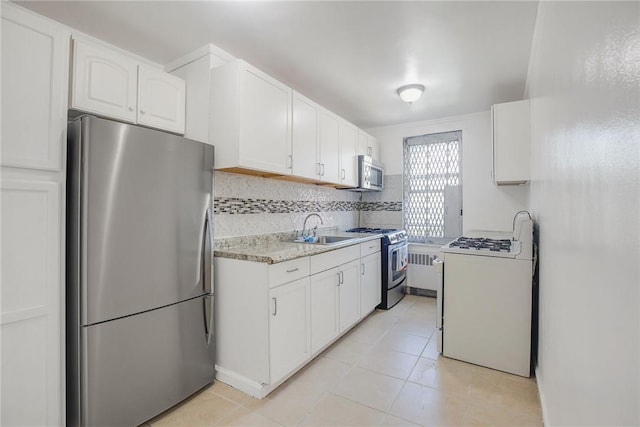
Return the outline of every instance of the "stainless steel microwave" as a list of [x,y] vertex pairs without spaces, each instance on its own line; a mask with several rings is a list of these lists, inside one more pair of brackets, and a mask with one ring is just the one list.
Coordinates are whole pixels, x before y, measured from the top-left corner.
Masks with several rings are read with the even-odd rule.
[[358,186],[357,191],[382,191],[384,184],[384,165],[369,156],[359,155],[358,158]]

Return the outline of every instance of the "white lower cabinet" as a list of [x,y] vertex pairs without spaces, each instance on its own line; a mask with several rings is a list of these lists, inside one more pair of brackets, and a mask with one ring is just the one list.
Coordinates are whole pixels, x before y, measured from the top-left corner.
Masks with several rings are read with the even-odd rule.
[[340,273],[339,268],[334,268],[311,276],[311,300],[312,298],[311,321],[312,351],[314,354],[338,336],[340,331],[339,324],[339,295]]
[[[274,264],[263,263],[216,257],[214,270],[216,287],[215,330],[217,354],[216,367],[217,379],[256,397],[264,397],[359,321],[364,313],[368,313],[378,304],[380,296],[380,273],[367,276],[368,283],[364,292],[361,271],[380,267],[379,241],[370,241],[314,255]],[[366,291],[367,303],[363,303]]]
[[272,383],[281,379],[311,356],[310,328],[311,314],[310,283],[309,276],[305,278],[271,289],[269,293],[271,308],[269,323],[270,370],[270,379]]
[[361,261],[361,273],[360,284],[361,290],[360,297],[360,306],[361,316],[363,316],[374,310],[376,306],[380,304],[381,300],[381,256],[379,252],[365,256]]
[[340,324],[340,333],[348,329],[360,320],[360,260],[358,259],[339,267],[340,268],[341,282],[339,288]]

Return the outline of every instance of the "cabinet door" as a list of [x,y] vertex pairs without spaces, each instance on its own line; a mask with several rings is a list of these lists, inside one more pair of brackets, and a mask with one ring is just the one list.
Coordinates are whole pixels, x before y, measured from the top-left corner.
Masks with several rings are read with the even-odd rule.
[[318,159],[319,119],[319,106],[295,91],[293,97],[292,142],[292,150],[293,154],[292,165],[292,175],[313,179],[319,179],[320,166]]
[[320,114],[320,146],[321,180],[331,183],[337,184],[341,184],[340,157],[340,145],[339,118],[325,109],[321,109]]
[[380,144],[378,140],[374,137],[369,135],[368,138],[368,147],[367,147],[369,155],[374,159],[380,161]]
[[363,131],[364,130],[358,129],[358,150],[357,154],[360,155],[369,155],[368,138],[368,134]]
[[64,145],[66,140],[68,86],[68,57],[69,33],[63,29],[30,13],[26,13],[6,2],[2,2],[1,47],[2,52],[1,77],[2,92],[1,103],[2,115],[1,138],[1,166],[9,166],[57,171],[62,170],[62,160]]
[[62,425],[63,416],[62,407],[64,392],[61,367],[61,308],[62,300],[61,277],[61,205],[60,201],[61,185],[54,182],[3,179],[1,191],[2,262],[1,277],[2,284],[1,301],[2,364],[0,373],[2,392],[2,398],[0,410],[0,425]]
[[529,100],[512,102],[492,105],[493,144],[494,176],[495,183],[499,185],[520,184],[527,182],[530,178],[530,135]]
[[381,300],[381,256],[380,252],[376,252],[365,257],[361,261],[361,304],[360,308],[361,312],[361,316],[363,316],[374,310],[376,306],[380,304]]
[[240,121],[239,135],[240,145],[239,149],[240,165],[268,172],[278,173],[287,175],[291,173],[291,130],[292,90],[288,87],[242,61],[239,68],[240,90]]
[[357,162],[358,138],[358,129],[353,125],[343,120],[340,120],[339,127],[340,151],[340,171],[341,185],[357,187]]
[[71,108],[89,112],[130,122],[135,123],[137,115],[137,63],[131,59],[116,52],[103,47],[97,46],[85,41],[75,39],[74,44]]
[[340,269],[341,280],[339,288],[340,322],[340,332],[344,331],[357,322],[360,318],[360,260],[355,260],[339,267]]
[[270,383],[273,384],[281,379],[311,356],[310,327],[311,316],[310,311],[310,281],[308,276],[297,281],[274,288],[270,290],[271,311],[269,327],[270,333]]
[[139,65],[138,74],[138,107],[137,122],[141,124],[178,133],[184,134],[185,128],[185,99],[186,89],[184,80],[164,72]]
[[338,336],[339,332],[339,295],[338,291],[339,285],[339,271],[337,267],[311,276],[311,301],[313,301],[311,309],[311,329],[312,353],[316,352]]

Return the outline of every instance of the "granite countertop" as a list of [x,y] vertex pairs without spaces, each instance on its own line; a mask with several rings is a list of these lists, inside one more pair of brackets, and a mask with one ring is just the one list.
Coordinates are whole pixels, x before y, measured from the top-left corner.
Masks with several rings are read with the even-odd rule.
[[354,239],[336,244],[327,245],[292,242],[293,238],[284,233],[277,233],[273,235],[247,236],[242,238],[232,239],[226,239],[222,242],[216,242],[214,256],[218,257],[272,264],[321,253],[381,238],[382,234],[353,233],[341,232],[321,233],[321,235],[352,237]]

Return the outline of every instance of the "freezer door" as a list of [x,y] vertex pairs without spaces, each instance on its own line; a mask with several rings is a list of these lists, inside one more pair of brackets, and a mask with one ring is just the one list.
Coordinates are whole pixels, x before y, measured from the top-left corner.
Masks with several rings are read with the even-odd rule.
[[80,169],[76,172],[70,171],[70,177],[77,177],[70,193],[78,207],[71,206],[70,212],[78,212],[80,241],[79,245],[81,324],[87,325],[141,312],[185,300],[208,292],[205,276],[205,245],[208,238],[207,210],[211,204],[213,160],[213,147],[205,144],[162,132],[87,116],[81,119],[80,130],[70,145],[70,150],[79,150],[79,154],[69,156],[81,160],[69,165]]
[[207,342],[207,312],[212,296],[197,298],[167,307],[96,325],[83,327],[82,344],[85,356],[81,372],[82,394],[80,411],[83,422],[79,423],[71,418],[68,425],[99,426],[136,426],[164,411],[213,381],[214,373],[213,344]]

